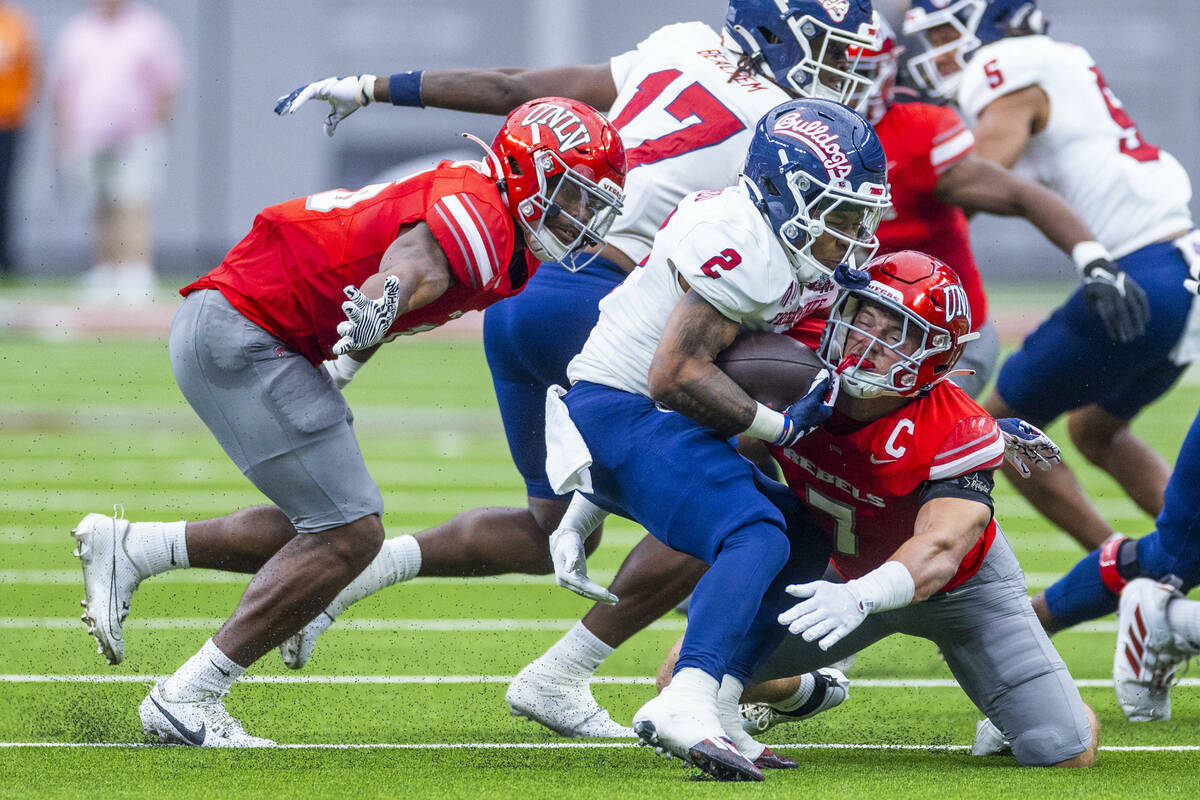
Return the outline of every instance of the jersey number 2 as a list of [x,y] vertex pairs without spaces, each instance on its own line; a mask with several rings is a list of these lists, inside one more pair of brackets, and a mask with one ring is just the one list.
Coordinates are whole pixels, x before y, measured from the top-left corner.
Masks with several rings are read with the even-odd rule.
[[1159,157],[1159,151],[1157,147],[1146,142],[1141,136],[1135,124],[1107,84],[1099,69],[1093,66],[1091,70],[1094,75],[1110,116],[1124,132],[1119,148],[1121,153],[1141,162],[1157,161]]
[[719,268],[724,271],[732,270],[742,262],[742,258],[738,252],[731,248],[725,248],[720,254],[709,259],[701,267],[701,271],[707,276],[714,279],[720,277],[720,274],[715,270]]
[[[717,144],[744,129],[744,123],[699,82],[693,82],[682,89],[664,109],[681,123],[695,117],[697,122],[654,139],[648,139],[627,151],[628,169],[666,159],[688,152]],[[613,122],[614,127],[619,131],[642,112],[683,73],[678,69],[667,69],[647,75],[638,85],[635,93]]]

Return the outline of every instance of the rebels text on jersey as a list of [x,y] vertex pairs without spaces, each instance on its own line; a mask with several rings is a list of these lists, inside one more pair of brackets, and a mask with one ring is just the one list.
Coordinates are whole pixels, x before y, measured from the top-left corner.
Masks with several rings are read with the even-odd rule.
[[519,292],[538,265],[518,244],[513,222],[496,184],[478,162],[445,162],[433,169],[392,183],[374,184],[355,191],[331,190],[265,208],[256,218],[249,234],[230,251],[220,266],[180,291],[184,295],[199,289],[218,289],[239,312],[316,364],[334,357],[329,348],[339,339],[336,328],[343,318],[344,286],[358,286],[379,270],[382,256],[407,224],[426,222],[448,260],[453,282],[434,302],[397,317],[387,338],[427,330]]
[[[956,478],[976,471],[996,469],[1003,461],[1004,443],[995,421],[954,384],[945,381],[935,386],[928,395],[864,426],[836,413],[827,423],[789,448],[770,448],[791,490],[811,509],[833,544],[832,564],[844,578],[856,578],[882,565],[914,532],[922,483]],[[976,573],[995,536],[996,523],[993,518],[943,590],[953,589]]]
[[1038,86],[1049,100],[1049,118],[1044,129],[1032,135],[1013,168],[1017,173],[1042,183],[1062,196],[1112,254],[1118,258],[1192,227],[1189,205],[1191,186],[1185,170],[1170,154],[1147,142],[1085,49],[1040,35],[1005,38],[979,48],[968,63],[958,90],[958,105],[971,125],[993,100],[1027,87]]
[[905,250],[915,250],[930,254],[952,267],[958,275],[967,294],[974,331],[987,321],[987,303],[982,281],[970,247],[968,222],[962,210],[938,201],[935,191],[939,177],[973,150],[974,140],[971,132],[953,109],[917,102],[893,104],[875,127],[886,153],[892,208],[886,211],[876,233],[880,241],[879,255]]
[[734,77],[739,56],[723,46],[722,36],[700,21],[668,25],[654,32],[632,50],[610,59],[610,70],[619,95],[607,115],[621,135],[626,148],[628,167],[622,210],[605,239],[635,262],[641,262],[650,251],[656,232],[683,197],[690,192],[734,185],[746,156],[754,125],[767,111],[790,98],[787,92],[755,72]]
[[799,284],[783,248],[742,185],[718,191],[703,191],[686,196],[659,233],[647,261],[599,303],[600,318],[581,351],[568,365],[567,376],[573,381],[585,380],[649,397],[648,371],[669,316],[685,293],[681,280],[723,315],[747,329],[785,331],[804,318],[829,310],[836,296],[836,285],[829,279],[806,285]]

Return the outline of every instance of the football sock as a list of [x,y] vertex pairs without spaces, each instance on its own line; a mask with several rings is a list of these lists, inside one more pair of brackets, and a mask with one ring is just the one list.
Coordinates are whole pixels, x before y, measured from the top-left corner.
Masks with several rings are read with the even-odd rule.
[[162,691],[166,699],[185,702],[205,699],[215,695],[219,697],[226,694],[234,681],[244,672],[245,668],[232,661],[218,648],[210,637],[202,647],[199,652],[190,658],[171,676],[162,684]]
[[125,539],[126,552],[141,576],[144,578],[171,570],[190,567],[185,535],[186,521],[168,523],[158,522],[132,523]]
[[713,709],[717,700],[719,685],[716,679],[701,669],[692,667],[686,667],[676,671],[672,678],[671,683],[662,691],[662,696],[670,695],[694,708],[705,709]]
[[580,620],[538,660],[566,677],[586,682],[590,679],[599,666],[615,649],[596,637]]
[[409,580],[417,575],[421,562],[420,548],[415,538],[409,534],[385,540],[378,554],[358,576],[336,596],[324,612],[335,619],[352,604],[388,586]]
[[782,700],[768,703],[771,707],[783,713],[795,712],[807,703],[812,696],[813,691],[817,684],[813,673],[805,673],[801,678],[799,686],[794,693]]
[[752,761],[762,755],[766,747],[744,731],[740,714],[739,703],[744,687],[743,682],[728,674],[723,677],[718,691],[717,702],[718,718],[727,737],[732,741],[743,756]]
[[1195,647],[1200,646],[1200,602],[1192,601],[1182,598],[1174,598],[1169,601],[1166,607],[1166,615],[1167,621],[1173,633],[1182,638]]
[[1100,575],[1098,550],[1085,555],[1064,577],[1045,589],[1045,597],[1048,610],[1059,628],[1065,628],[1112,613],[1117,609],[1118,599],[1104,584]]

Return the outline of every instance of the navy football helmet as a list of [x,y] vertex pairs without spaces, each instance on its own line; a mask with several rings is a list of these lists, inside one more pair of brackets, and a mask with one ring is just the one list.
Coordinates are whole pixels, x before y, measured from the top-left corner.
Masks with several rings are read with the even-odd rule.
[[866,80],[855,72],[856,50],[870,46],[875,37],[871,0],[730,0],[724,30],[729,44],[752,59],[756,70],[788,91],[804,97],[821,97],[847,103]]
[[903,31],[907,36],[914,36],[924,45],[924,51],[909,60],[908,67],[913,79],[922,91],[937,98],[953,99],[970,54],[979,47],[1009,36],[1045,33],[1047,25],[1034,0],[913,0],[904,18]]
[[844,105],[825,99],[803,98],[787,101],[768,112],[757,124],[741,177],[754,202],[776,234],[801,283],[811,283],[829,276],[846,288],[865,285],[867,278],[862,268],[880,246],[875,231],[890,200],[886,179],[886,157],[878,136],[864,118]]

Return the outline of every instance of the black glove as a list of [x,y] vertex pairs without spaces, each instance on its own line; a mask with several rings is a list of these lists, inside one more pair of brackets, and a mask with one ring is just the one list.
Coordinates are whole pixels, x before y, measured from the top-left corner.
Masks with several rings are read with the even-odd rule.
[[1136,281],[1109,259],[1098,258],[1092,261],[1082,268],[1081,273],[1085,302],[1101,319],[1111,340],[1118,343],[1127,343],[1144,334],[1150,315],[1146,294]]

